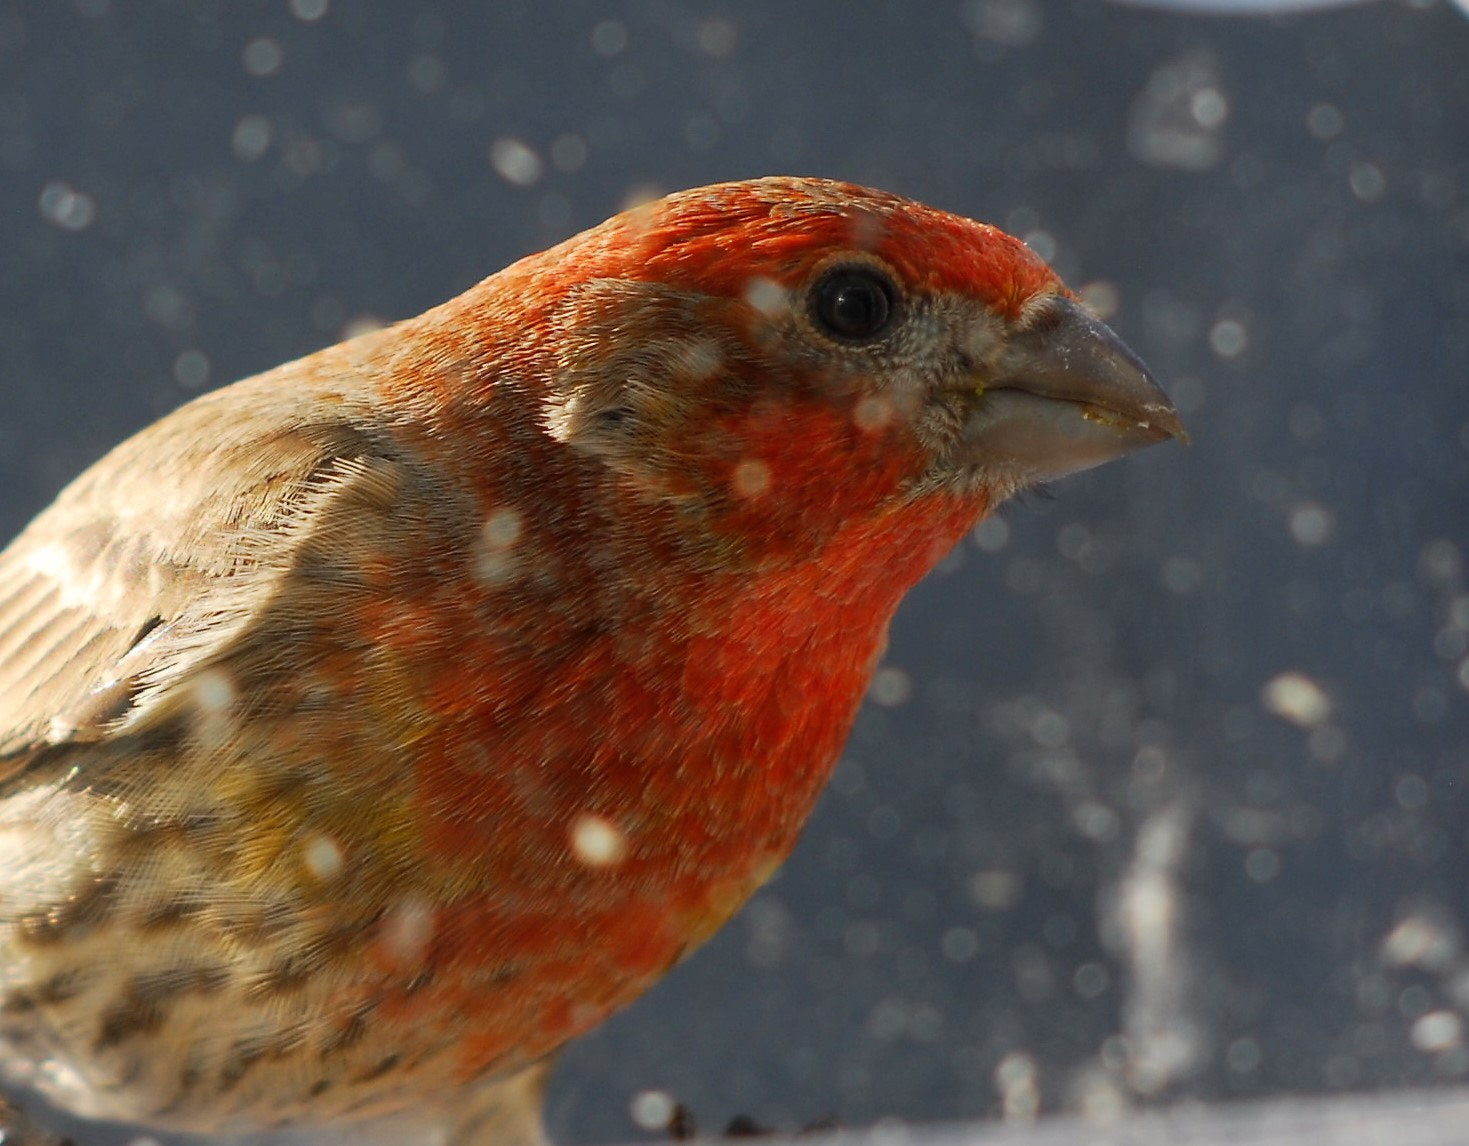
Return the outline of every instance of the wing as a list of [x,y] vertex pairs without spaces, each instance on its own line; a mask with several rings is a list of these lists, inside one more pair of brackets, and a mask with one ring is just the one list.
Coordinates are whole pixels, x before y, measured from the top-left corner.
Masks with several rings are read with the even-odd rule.
[[[317,355],[223,389],[189,404],[122,444],[75,481],[0,556],[0,779],[12,774],[41,750],[142,730],[178,705],[182,684],[259,632],[261,618],[290,608],[303,616],[332,605],[323,598],[349,591],[354,574],[345,557],[353,551],[376,551],[406,488],[423,482],[389,437],[371,429],[381,422]],[[361,545],[322,544],[351,535]],[[305,581],[283,598],[286,581]]]

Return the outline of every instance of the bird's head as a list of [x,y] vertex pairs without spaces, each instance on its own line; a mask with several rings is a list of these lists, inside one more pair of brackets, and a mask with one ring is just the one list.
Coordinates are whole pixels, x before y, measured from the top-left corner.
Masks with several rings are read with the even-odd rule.
[[603,464],[639,497],[675,503],[710,533],[764,550],[818,541],[844,522],[938,495],[970,503],[975,517],[1021,488],[1087,468],[1184,432],[1173,408],[1143,365],[1106,326],[1089,314],[1039,257],[1017,240],[995,228],[880,192],[819,179],[772,178],[700,188],[637,207],[533,260],[532,294],[542,299],[554,360],[545,377],[541,424],[557,441]]

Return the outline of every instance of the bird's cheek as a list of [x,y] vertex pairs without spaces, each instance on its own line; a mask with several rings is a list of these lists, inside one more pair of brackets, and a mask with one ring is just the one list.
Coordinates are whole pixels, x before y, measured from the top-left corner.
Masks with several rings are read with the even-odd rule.
[[763,529],[769,538],[782,533],[820,531],[824,525],[833,527],[885,504],[921,464],[912,426],[905,412],[886,398],[867,396],[841,406],[787,406],[777,413],[765,412],[737,433],[729,435],[709,473],[718,504],[725,506],[733,524],[750,530]]

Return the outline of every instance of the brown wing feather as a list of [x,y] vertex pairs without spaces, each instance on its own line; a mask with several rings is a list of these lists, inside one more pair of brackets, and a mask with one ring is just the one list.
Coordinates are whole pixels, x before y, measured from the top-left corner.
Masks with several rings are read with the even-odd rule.
[[[136,729],[151,710],[165,711],[171,691],[192,672],[213,661],[249,632],[260,611],[270,608],[299,548],[311,538],[310,520],[343,528],[339,515],[321,511],[340,501],[349,517],[387,514],[409,471],[382,441],[369,441],[359,426],[374,424],[337,372],[322,370],[318,355],[237,384],[189,404],[119,446],[76,480],[0,556],[0,779],[13,773],[39,750]],[[327,377],[332,379],[331,401],[320,400]],[[333,422],[320,421],[322,410],[332,410]]]

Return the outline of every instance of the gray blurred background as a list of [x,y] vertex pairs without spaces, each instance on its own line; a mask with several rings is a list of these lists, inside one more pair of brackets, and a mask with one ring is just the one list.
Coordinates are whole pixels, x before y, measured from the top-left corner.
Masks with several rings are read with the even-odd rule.
[[1469,460],[1469,19],[1443,2],[1381,3],[1284,18],[1222,19],[1073,0],[946,0],[934,3],[464,3],[0,0],[0,532],[8,538],[72,476],[116,441],[194,394],[335,341],[358,321],[408,316],[649,192],[780,171],[856,179],[1006,226],[1050,258],[1152,366],[1179,402],[1195,444],[1158,448],[1028,498],[967,540],[900,610],[888,659],[835,778],[791,861],[738,919],[653,993],[566,1053],[549,1104],[552,1132],[567,1143],[634,1137],[636,1095],[673,1094],[711,1129],[738,1113],[769,1123],[994,1117],[1172,1101],[1464,1083],[1469,1071]]

